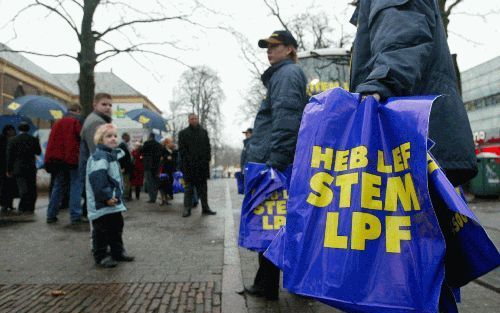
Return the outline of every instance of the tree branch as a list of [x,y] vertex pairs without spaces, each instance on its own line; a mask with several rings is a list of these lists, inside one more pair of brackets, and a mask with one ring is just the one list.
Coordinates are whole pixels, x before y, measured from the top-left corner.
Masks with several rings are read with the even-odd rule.
[[52,12],[56,13],[58,15],[74,30],[78,37],[80,36],[80,34],[76,26],[71,21],[71,20],[55,8],[39,1],[40,0],[36,0],[36,5],[41,6]]
[[471,43],[476,46],[480,46],[484,45],[484,44],[473,40],[462,35],[458,33],[454,32],[450,30],[448,30],[448,33],[452,34],[458,37]]
[[124,27],[136,24],[152,23],[165,21],[170,20],[181,20],[186,21],[186,15],[181,15],[179,16],[167,17],[142,19],[134,20],[126,22],[110,27],[104,31],[98,34],[97,39],[98,39],[104,36],[108,33],[121,28]]
[[446,14],[449,16],[453,8],[463,1],[464,0],[456,0],[451,4],[450,4],[446,10]]
[[68,57],[76,60],[78,59],[74,56],[67,54],[64,53],[60,54],[51,54],[41,53],[24,50],[4,49],[0,49],[0,52],[6,52],[19,53],[23,53],[40,56],[51,57]]
[[69,0],[78,6],[82,9],[84,9],[84,6],[76,0]]
[[273,1],[275,6],[274,8],[271,4],[269,4],[268,0],[263,0],[265,4],[270,10],[272,15],[274,15],[279,21],[285,29],[285,30],[290,32],[288,26],[287,28],[287,24],[282,20],[279,10],[279,7],[277,1],[275,0]]

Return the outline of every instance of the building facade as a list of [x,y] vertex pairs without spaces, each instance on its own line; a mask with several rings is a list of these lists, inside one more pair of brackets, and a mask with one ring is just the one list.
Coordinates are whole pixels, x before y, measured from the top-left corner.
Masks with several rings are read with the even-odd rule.
[[[80,74],[76,73],[53,74],[48,72],[19,53],[1,51],[0,56],[0,114],[13,114],[7,107],[14,98],[24,95],[42,95],[51,97],[66,105],[79,102],[79,91],[77,81]],[[96,93],[105,92],[113,95],[113,120],[121,132],[126,131],[138,133],[142,133],[143,125],[129,119],[125,114],[129,110],[140,108],[145,108],[161,114],[161,110],[145,96],[136,90],[112,72],[95,72]],[[49,129],[51,124],[47,121],[33,119],[33,123],[40,129]],[[0,50],[10,48],[0,43]]]
[[467,111],[475,141],[478,143],[489,142],[500,142],[500,56],[472,68],[461,73],[463,98]]

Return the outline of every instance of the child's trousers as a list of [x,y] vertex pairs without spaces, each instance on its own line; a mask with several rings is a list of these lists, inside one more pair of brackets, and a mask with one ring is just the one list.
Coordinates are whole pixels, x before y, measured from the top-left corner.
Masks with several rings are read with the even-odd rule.
[[98,263],[107,256],[107,248],[110,247],[111,257],[116,259],[123,255],[124,251],[122,236],[124,223],[121,211],[116,213],[108,214],[92,221],[92,227],[94,243],[94,250],[93,252],[95,261]]

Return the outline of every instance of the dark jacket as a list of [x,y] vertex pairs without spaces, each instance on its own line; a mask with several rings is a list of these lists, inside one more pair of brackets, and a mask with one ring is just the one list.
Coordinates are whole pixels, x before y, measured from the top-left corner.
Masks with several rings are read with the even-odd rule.
[[248,148],[251,137],[243,140],[243,147],[240,158],[240,166],[241,172],[244,172],[244,169],[245,165],[248,161]]
[[249,143],[247,153],[248,158],[246,162],[251,162],[266,163],[271,166],[280,170],[284,170],[287,166],[293,162],[297,137],[304,108],[308,100],[306,93],[306,89],[307,79],[302,69],[291,60],[287,59],[268,68],[261,77],[263,82],[267,89],[267,93],[266,97],[262,102],[255,120],[253,130],[253,134]]
[[122,157],[119,161],[121,169],[123,169],[125,174],[130,175],[133,173],[133,169],[134,165],[132,161],[131,153],[130,152],[127,143],[123,142],[121,142],[118,147],[119,148],[124,152],[124,157]]
[[161,163],[163,172],[169,174],[171,178],[173,174],[176,171],[178,159],[178,151],[176,150],[169,150],[165,148],[162,148],[162,158]]
[[366,94],[378,93],[384,98],[395,96],[430,95],[443,95],[434,102],[430,117],[429,136],[436,144],[431,151],[454,184],[461,184],[473,177],[477,171],[472,134],[465,108],[457,89],[457,80],[438,6],[435,0],[361,0],[350,22],[357,26],[357,33],[353,48],[350,91]]
[[0,134],[0,177],[1,177],[5,176],[6,172],[7,164],[6,158],[7,160],[7,153],[8,137],[2,134]]
[[205,180],[209,178],[209,163],[211,159],[211,147],[207,131],[200,126],[196,127],[189,126],[179,133],[179,150],[181,167],[185,180],[190,181]]
[[36,166],[36,156],[41,154],[40,144],[38,139],[26,133],[21,133],[10,140],[7,147],[7,171],[16,176],[31,176],[37,171]]
[[80,144],[81,121],[78,116],[69,113],[68,115],[55,123],[51,129],[49,138],[45,154],[45,158],[44,163],[46,168],[50,173],[50,167],[57,167],[62,163],[71,167],[77,167],[79,158]]
[[154,139],[148,139],[143,145],[141,152],[143,156],[143,160],[144,170],[154,171],[158,172],[160,168],[160,164],[161,158],[162,148],[161,144]]

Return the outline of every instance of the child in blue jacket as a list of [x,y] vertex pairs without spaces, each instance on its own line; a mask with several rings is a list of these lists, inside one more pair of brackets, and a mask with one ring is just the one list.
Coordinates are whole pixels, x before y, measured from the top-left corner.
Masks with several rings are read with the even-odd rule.
[[[126,210],[123,200],[123,183],[118,159],[123,156],[123,152],[118,147],[118,138],[116,127],[111,124],[104,124],[97,129],[94,138],[94,142],[97,148],[87,162],[86,191],[88,211],[88,217],[92,224],[92,235],[94,242],[94,258],[97,266],[107,268],[115,267],[119,261],[134,261],[133,257],[127,255],[123,246],[122,235],[124,223],[121,212]],[[108,246],[110,247],[111,255],[107,253]]]

